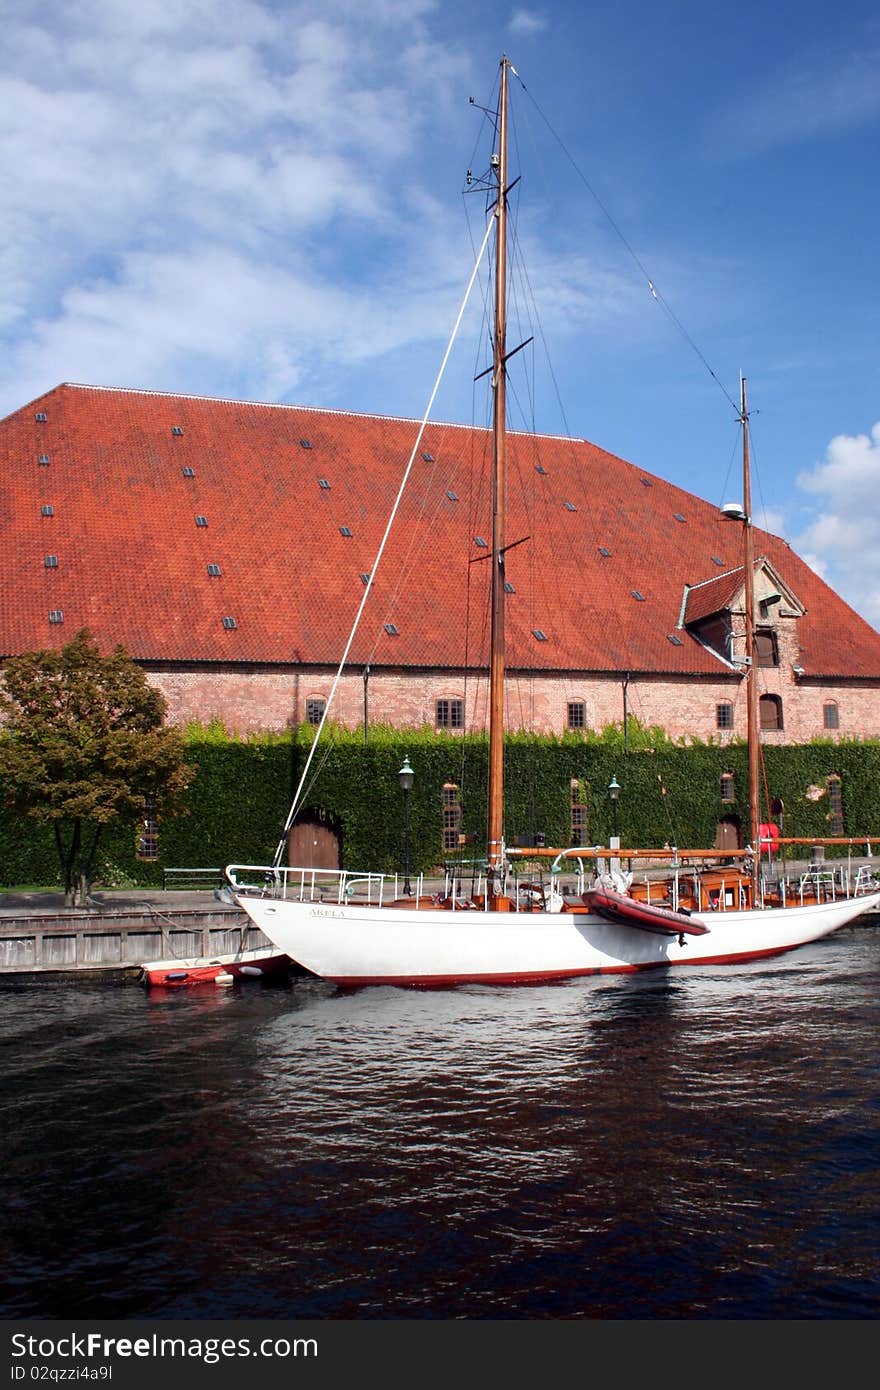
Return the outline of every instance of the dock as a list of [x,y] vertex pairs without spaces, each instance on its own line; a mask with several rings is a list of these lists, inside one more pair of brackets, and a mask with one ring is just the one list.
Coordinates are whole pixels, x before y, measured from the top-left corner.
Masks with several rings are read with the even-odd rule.
[[222,901],[212,891],[133,890],[96,893],[85,908],[65,908],[62,893],[0,892],[0,981],[33,978],[136,978],[143,962],[172,957],[211,956],[269,944],[236,905]]

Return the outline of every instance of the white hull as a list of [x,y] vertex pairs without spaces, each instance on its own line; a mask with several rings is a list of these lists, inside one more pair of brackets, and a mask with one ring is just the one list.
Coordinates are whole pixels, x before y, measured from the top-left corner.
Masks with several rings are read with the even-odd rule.
[[343,986],[386,984],[427,987],[476,982],[512,984],[556,980],[597,973],[619,973],[660,967],[736,963],[778,954],[823,937],[880,906],[880,892],[816,905],[723,912],[702,917],[710,931],[700,937],[661,937],[633,926],[616,924],[592,914],[568,912],[499,913],[476,910],[450,911],[431,907],[407,908],[349,905],[236,895],[236,902],[274,945],[311,973]]

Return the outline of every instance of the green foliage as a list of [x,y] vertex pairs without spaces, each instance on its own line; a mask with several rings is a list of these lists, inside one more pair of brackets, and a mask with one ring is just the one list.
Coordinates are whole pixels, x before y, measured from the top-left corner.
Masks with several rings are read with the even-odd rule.
[[66,893],[71,894],[76,881],[84,894],[95,867],[104,828],[121,823],[135,824],[143,818],[146,799],[160,816],[182,810],[182,795],[193,774],[183,761],[183,738],[178,730],[164,728],[165,700],[148,682],[144,673],[119,646],[104,658],[86,628],[61,649],[26,653],[5,663],[0,709],[6,724],[0,746],[0,772],[4,802],[15,812],[53,830]]
[[[509,843],[531,843],[541,833],[547,845],[570,845],[572,804],[586,811],[587,843],[607,843],[613,829],[608,787],[613,776],[621,786],[617,824],[624,847],[712,847],[721,818],[737,816],[747,837],[747,753],[743,742],[676,744],[659,731],[630,726],[625,753],[620,727],[595,735],[540,736],[524,732],[509,735],[505,750],[506,833]],[[328,725],[308,782],[303,810],[339,831],[346,868],[401,870],[405,812],[397,773],[407,755],[416,774],[409,800],[412,871],[428,871],[442,864],[443,788],[447,782],[459,787],[462,809],[461,831],[473,837],[463,853],[476,858],[485,854],[487,739],[484,735],[466,736],[372,726],[366,744],[362,733]],[[185,814],[168,812],[160,816],[158,863],[139,863],[131,823],[109,826],[101,850],[107,882],[162,883],[162,866],[223,867],[227,862],[271,863],[315,730],[310,724],[289,732],[236,737],[216,724],[187,728],[183,759],[195,775],[183,795]],[[784,802],[783,834],[817,838],[829,835],[827,793],[812,801],[808,788],[824,788],[830,774],[840,775],[846,835],[880,834],[880,742],[822,742],[764,749],[768,794]],[[13,818],[8,811],[0,814],[0,873],[5,884],[45,880],[52,845],[45,826]],[[721,773],[734,775],[734,801],[721,800]]]

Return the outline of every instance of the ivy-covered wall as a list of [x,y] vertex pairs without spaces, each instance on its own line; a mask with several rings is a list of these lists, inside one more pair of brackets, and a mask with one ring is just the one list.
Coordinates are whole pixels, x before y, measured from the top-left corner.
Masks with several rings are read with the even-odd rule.
[[[586,813],[585,843],[607,843],[614,829],[608,787],[613,776],[619,784],[618,829],[623,847],[714,846],[718,822],[725,816],[738,816],[747,838],[747,762],[745,745],[673,744],[658,730],[642,730],[633,720],[625,749],[620,728],[594,734],[553,737],[516,734],[507,740],[505,761],[506,831],[509,842],[529,843],[540,833],[548,845],[569,845],[573,796]],[[305,807],[338,829],[346,868],[394,871],[403,867],[404,808],[397,773],[407,755],[416,775],[410,798],[410,862],[413,873],[442,864],[443,786],[449,782],[461,789],[461,830],[474,838],[463,853],[479,856],[485,848],[487,739],[373,727],[365,745],[362,733],[329,728],[311,769]],[[137,826],[123,826],[105,834],[97,880],[107,886],[161,884],[163,867],[221,867],[229,862],[271,862],[314,731],[309,725],[292,733],[233,738],[218,726],[189,728],[186,756],[198,769],[188,794],[189,814],[159,825],[160,860],[147,864],[136,859]],[[832,834],[826,778],[840,776],[845,835],[880,835],[880,746],[879,742],[823,742],[767,748],[763,757],[769,795],[785,803],[783,834],[817,838]],[[0,810],[0,885],[57,884],[58,872],[52,830]],[[735,800],[721,801],[721,773],[733,773]]]

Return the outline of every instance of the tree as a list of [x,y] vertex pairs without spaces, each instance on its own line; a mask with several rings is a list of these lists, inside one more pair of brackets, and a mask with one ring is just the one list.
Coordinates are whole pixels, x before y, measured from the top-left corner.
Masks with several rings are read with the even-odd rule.
[[53,826],[64,885],[66,906],[85,905],[103,830],[111,822],[142,821],[146,802],[157,816],[183,811],[183,794],[195,771],[183,762],[183,739],[178,730],[163,727],[167,706],[163,695],[149,685],[145,675],[120,645],[104,657],[86,627],[61,649],[26,653],[7,662],[3,674],[5,688],[0,687],[0,717],[6,726],[0,743],[0,782],[5,800],[19,813]]

